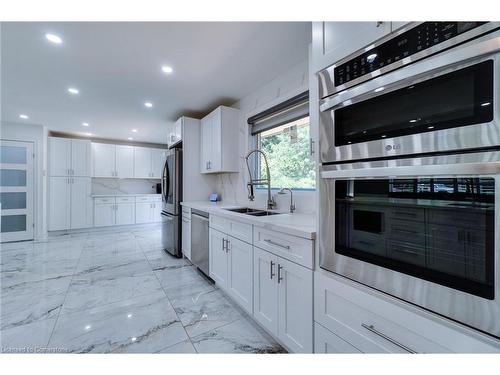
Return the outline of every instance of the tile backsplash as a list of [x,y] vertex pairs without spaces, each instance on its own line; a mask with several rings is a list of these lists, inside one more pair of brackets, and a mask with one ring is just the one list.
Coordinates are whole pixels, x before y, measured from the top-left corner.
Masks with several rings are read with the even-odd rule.
[[92,178],[92,193],[97,195],[102,194],[156,194],[156,184],[161,182],[159,179],[123,179],[101,178]]

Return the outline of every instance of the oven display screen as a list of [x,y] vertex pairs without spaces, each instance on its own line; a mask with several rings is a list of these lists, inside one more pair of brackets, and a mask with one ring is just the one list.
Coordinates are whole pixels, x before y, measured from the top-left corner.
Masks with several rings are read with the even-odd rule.
[[493,120],[493,60],[488,60],[481,63],[446,74],[368,99],[336,109],[334,114],[335,128],[335,145],[339,146],[419,133],[428,132],[489,122]]
[[494,228],[495,206],[495,180],[491,178],[423,178],[410,179],[339,180],[335,182],[336,198],[335,251],[340,254],[430,281],[488,299],[494,299]]

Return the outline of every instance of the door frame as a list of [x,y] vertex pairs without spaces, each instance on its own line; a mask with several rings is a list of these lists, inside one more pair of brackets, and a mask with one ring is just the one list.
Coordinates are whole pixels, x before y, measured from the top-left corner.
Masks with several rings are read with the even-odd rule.
[[26,192],[26,209],[2,209],[0,213],[1,216],[22,215],[26,215],[26,229],[25,231],[1,233],[1,238],[0,242],[10,242],[28,240],[34,240],[34,157],[34,142],[26,141],[13,141],[5,139],[0,139],[0,144],[2,145],[26,148],[26,164],[14,164],[0,163],[0,169],[21,170],[26,170],[26,187],[6,187],[0,186],[0,192]]

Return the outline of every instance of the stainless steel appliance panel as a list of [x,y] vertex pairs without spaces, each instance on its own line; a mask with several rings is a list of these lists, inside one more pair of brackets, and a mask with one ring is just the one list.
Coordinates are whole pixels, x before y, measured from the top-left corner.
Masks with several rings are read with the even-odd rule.
[[[377,161],[322,166],[320,183],[320,211],[319,232],[320,268],[336,273],[494,336],[500,338],[500,272],[500,198],[500,152],[490,152]],[[446,211],[432,209],[437,203],[424,194],[421,199],[413,198],[408,200],[413,206],[402,205],[403,195],[379,199],[390,202],[382,208],[370,193],[367,202],[358,201],[358,208],[351,205],[342,211],[336,199],[336,182],[363,181],[412,181],[434,179],[438,185],[433,191],[475,192],[474,188],[454,183],[457,179],[488,180],[488,184],[482,188],[486,194],[493,194],[497,199],[483,202],[478,201],[473,194],[463,198],[456,198],[440,203],[446,205]],[[412,271],[429,267],[445,278],[440,280],[413,272]],[[474,283],[490,284],[485,293],[467,289],[468,278]],[[365,251],[368,256],[337,250],[338,243],[348,244],[352,248]],[[393,262],[406,264],[407,270],[374,261],[382,257],[389,257]],[[344,202],[354,203],[359,192],[354,188],[344,187],[346,197],[353,196]],[[483,214],[475,215],[485,210],[493,216],[490,222]],[[419,191],[432,191],[427,184],[423,184]],[[404,192],[406,188],[400,183],[395,192]],[[458,215],[455,209],[463,209],[464,214]],[[462,283],[461,287],[453,283],[460,279]],[[468,232],[465,237],[460,229]],[[368,223],[362,218],[374,221]],[[354,214],[360,219],[355,221]],[[425,253],[431,247],[433,251]]]
[[[500,122],[497,115],[500,110],[500,82],[498,76],[500,69],[500,34],[496,32],[463,45],[376,78],[327,98],[320,103],[320,150],[322,163],[341,162],[375,158],[480,148],[500,146]],[[399,128],[406,130],[405,135],[391,137],[380,133],[380,139],[355,142],[351,144],[336,144],[336,133],[335,112],[340,109],[372,100],[380,100],[379,106],[390,117],[391,112],[396,117],[400,115],[400,107],[384,105],[383,96],[401,89],[410,89],[415,85],[468,68],[487,61],[492,61],[493,65],[492,94],[493,100],[481,104],[492,109],[493,117],[490,121],[468,124],[457,127],[440,129],[438,124],[429,125],[426,131],[413,134],[407,132],[413,125],[413,118]],[[469,104],[464,104],[463,110],[468,110]],[[450,96],[456,93],[449,87]],[[474,95],[473,88],[468,94]]]
[[182,149],[177,148],[175,149],[170,149],[167,153],[162,175],[162,193],[163,211],[164,211],[173,215],[179,215],[180,209],[180,203],[182,199]]
[[191,214],[191,260],[208,278],[209,274],[209,220],[208,213],[192,209]]
[[161,214],[162,224],[161,238],[163,251],[164,250],[177,257],[181,257],[182,253],[181,248],[181,227],[182,227],[180,215],[173,215],[163,211]]

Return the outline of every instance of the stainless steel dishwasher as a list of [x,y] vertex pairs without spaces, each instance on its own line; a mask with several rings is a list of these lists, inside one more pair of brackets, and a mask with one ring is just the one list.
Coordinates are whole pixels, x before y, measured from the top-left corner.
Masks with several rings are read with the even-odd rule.
[[202,273],[209,277],[209,217],[208,213],[198,210],[192,209],[191,214],[191,260],[193,264],[195,264]]

